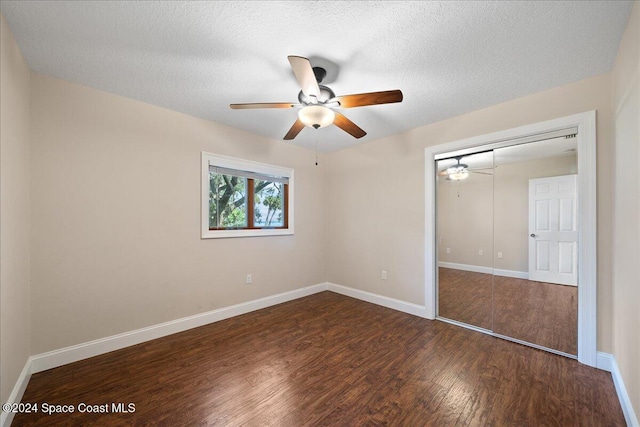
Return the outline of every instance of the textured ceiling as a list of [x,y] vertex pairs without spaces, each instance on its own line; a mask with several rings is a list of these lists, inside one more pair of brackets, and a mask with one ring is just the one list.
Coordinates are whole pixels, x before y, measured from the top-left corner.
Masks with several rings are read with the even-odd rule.
[[631,1],[421,2],[308,1],[192,2],[148,1],[1,1],[0,7],[31,69],[42,73],[225,124],[280,140],[296,120],[297,110],[230,110],[229,103],[260,102],[296,102],[299,89],[287,61],[287,54],[309,57],[313,65],[324,65],[329,72],[324,82],[338,95],[400,88],[405,95],[402,103],[341,110],[369,134],[358,141],[334,126],[317,130],[305,128],[292,143],[315,149],[316,140],[323,151],[330,151],[377,139],[515,98],[610,71],[632,7]]

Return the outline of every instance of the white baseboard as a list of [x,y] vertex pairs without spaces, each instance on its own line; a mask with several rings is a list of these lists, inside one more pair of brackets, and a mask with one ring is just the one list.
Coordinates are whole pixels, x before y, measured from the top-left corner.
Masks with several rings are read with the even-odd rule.
[[328,283],[327,289],[330,291],[371,303],[389,308],[403,312],[421,317],[426,317],[426,311],[425,307],[420,305],[411,303],[357,289],[344,286],[332,283]]
[[612,354],[601,352],[597,352],[596,357],[596,366],[597,368],[608,372],[612,372],[614,360]]
[[612,357],[612,370],[611,372],[614,384],[625,418],[627,425],[631,427],[640,427],[640,424],[636,415],[629,396],[627,392],[614,355]]
[[489,267],[472,265],[456,263],[449,262],[439,261],[437,266],[451,269],[467,271],[488,274],[493,274],[494,270],[493,268]]
[[640,424],[636,415],[619,370],[615,357],[611,354],[601,352],[597,352],[597,368],[610,372],[611,372],[614,385],[620,402],[627,426],[632,427],[640,427]]
[[31,373],[35,373],[67,364],[162,337],[261,309],[310,295],[327,290],[327,284],[323,283],[262,298],[171,321],[100,339],[32,356],[31,361]]
[[529,276],[528,272],[518,271],[508,270],[498,269],[494,269],[494,275],[498,276],[515,278],[528,280]]
[[459,270],[474,272],[494,275],[499,276],[516,278],[523,279],[528,279],[528,272],[499,269],[489,267],[479,266],[448,262],[440,261],[437,266],[441,267]]
[[[17,380],[15,385],[7,401],[1,403],[20,403],[23,396],[31,376],[31,366],[32,358],[30,357],[25,364],[25,365]],[[15,414],[10,412],[0,411],[0,426],[6,427],[10,426]]]

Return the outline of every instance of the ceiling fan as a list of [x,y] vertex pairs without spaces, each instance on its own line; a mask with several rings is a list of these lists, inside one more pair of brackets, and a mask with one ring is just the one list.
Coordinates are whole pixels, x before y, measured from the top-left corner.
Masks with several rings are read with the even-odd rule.
[[493,175],[492,173],[486,172],[481,172],[481,170],[492,169],[494,168],[479,168],[469,169],[469,165],[461,163],[461,161],[464,156],[455,156],[457,163],[453,165],[443,169],[437,174],[440,176],[444,176],[446,180],[450,180],[459,181],[467,178],[470,172],[487,175]]
[[312,67],[310,61],[306,58],[298,56],[287,56],[294,74],[301,88],[298,97],[299,103],[255,103],[229,104],[232,109],[290,108],[301,108],[298,112],[298,118],[284,137],[284,140],[293,140],[305,126],[312,127],[316,129],[333,124],[356,138],[360,138],[366,135],[366,132],[341,113],[334,109],[341,108],[348,108],[401,102],[403,98],[402,92],[398,90],[364,93],[338,96],[327,86],[320,84],[326,75],[326,69],[319,67]]

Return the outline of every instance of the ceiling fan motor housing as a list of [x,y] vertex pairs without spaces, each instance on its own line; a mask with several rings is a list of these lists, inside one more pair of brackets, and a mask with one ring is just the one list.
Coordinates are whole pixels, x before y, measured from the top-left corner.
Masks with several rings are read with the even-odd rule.
[[327,73],[325,69],[321,67],[313,67],[312,69],[317,82],[320,84],[324,78],[325,78]]
[[320,104],[324,103],[329,100],[335,98],[336,96],[332,89],[328,87],[323,85],[319,85],[320,92],[320,96],[317,100],[313,97],[308,97],[301,91],[299,92],[298,97],[299,102],[304,105],[309,105]]

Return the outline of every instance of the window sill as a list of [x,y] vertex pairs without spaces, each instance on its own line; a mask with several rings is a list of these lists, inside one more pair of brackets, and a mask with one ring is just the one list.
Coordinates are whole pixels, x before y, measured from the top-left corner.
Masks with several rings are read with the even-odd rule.
[[246,237],[280,236],[285,235],[294,235],[294,230],[290,228],[288,229],[254,229],[232,230],[208,230],[203,232],[201,237],[204,239],[231,238]]

